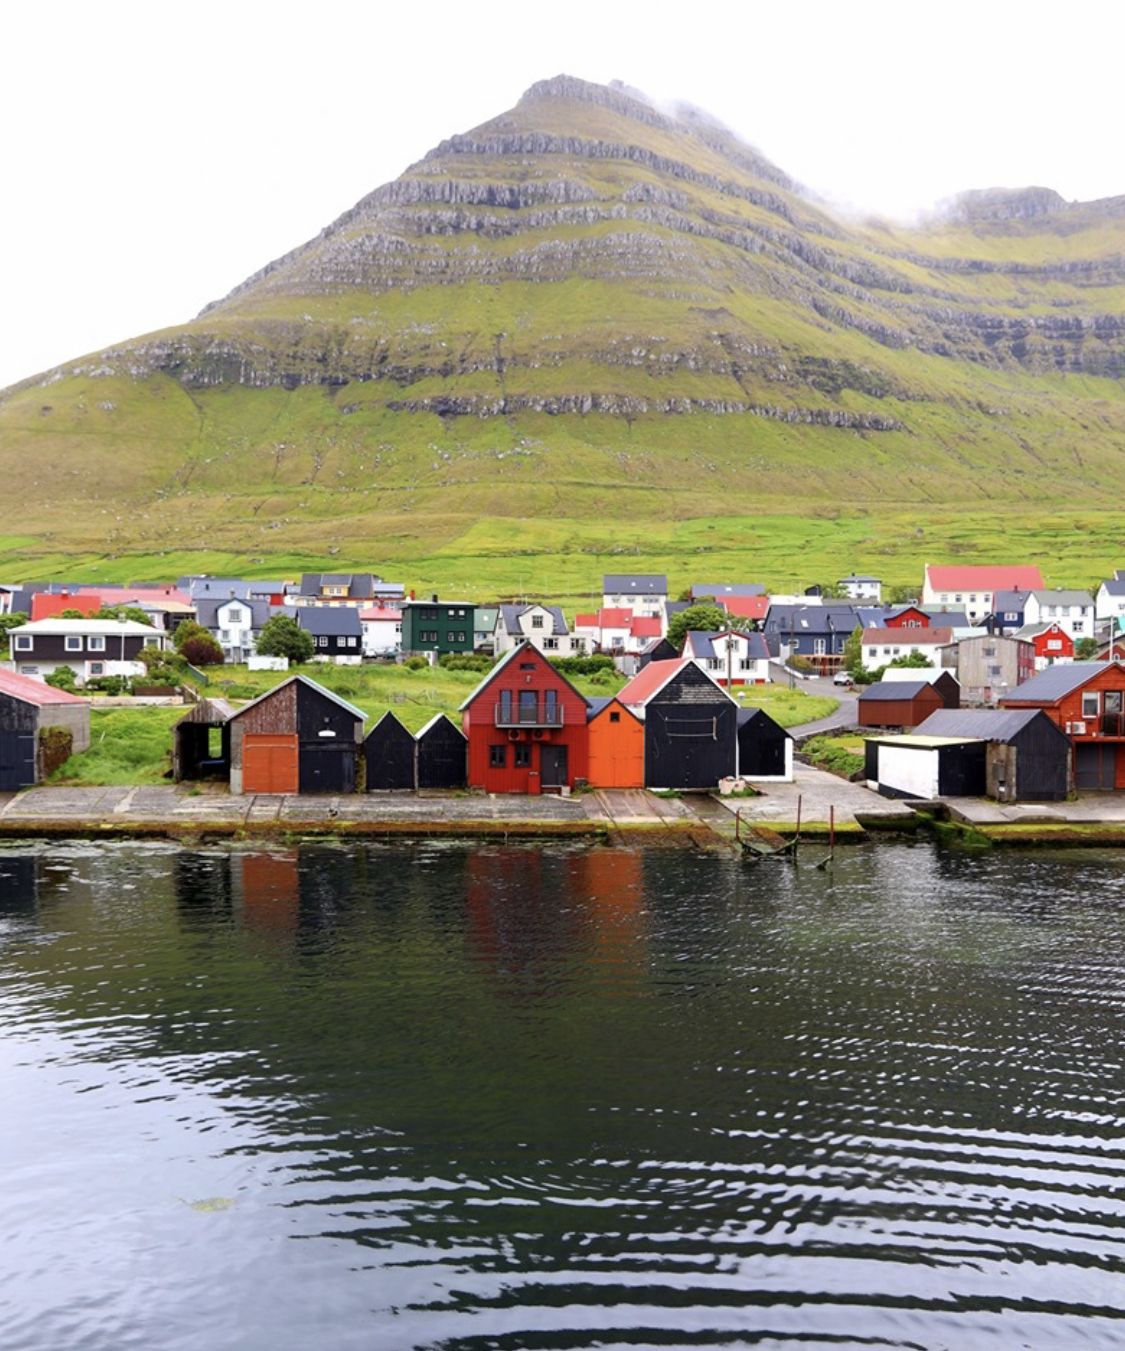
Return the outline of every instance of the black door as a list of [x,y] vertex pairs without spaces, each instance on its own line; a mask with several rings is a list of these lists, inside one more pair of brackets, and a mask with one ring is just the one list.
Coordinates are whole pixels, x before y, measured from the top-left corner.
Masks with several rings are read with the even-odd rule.
[[1116,747],[1112,745],[1079,744],[1076,748],[1075,771],[1077,788],[1081,790],[1112,790],[1114,786],[1114,777],[1116,754]]
[[299,748],[299,793],[350,793],[355,791],[355,747],[351,745],[325,745],[313,743],[302,743]]
[[36,781],[35,733],[5,731],[0,733],[0,791],[10,791],[33,785]]
[[564,745],[542,745],[540,752],[540,783],[542,789],[563,787],[568,784],[568,748]]

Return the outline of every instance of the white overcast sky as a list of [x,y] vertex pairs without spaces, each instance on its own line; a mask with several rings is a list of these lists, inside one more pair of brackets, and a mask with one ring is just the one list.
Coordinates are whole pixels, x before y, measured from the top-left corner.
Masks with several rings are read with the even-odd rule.
[[827,198],[902,217],[971,186],[1043,184],[1079,200],[1125,193],[1125,159],[1121,146],[1125,4],[992,0],[785,0],[667,4],[659,0],[490,0],[401,4],[335,0],[196,0],[180,5],[124,0],[12,0],[0,10],[0,387],[107,344],[188,319],[260,266],[311,236],[368,191],[395,176],[443,138],[510,108],[529,83],[562,72],[601,82],[618,78],[662,100],[692,102],[717,116],[790,173]]

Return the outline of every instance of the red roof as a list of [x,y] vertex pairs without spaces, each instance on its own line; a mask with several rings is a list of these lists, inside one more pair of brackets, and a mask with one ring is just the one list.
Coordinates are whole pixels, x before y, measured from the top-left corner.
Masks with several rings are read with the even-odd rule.
[[31,622],[60,616],[63,611],[70,609],[79,611],[85,616],[95,615],[102,607],[102,597],[99,593],[83,592],[73,593],[37,593],[32,595],[29,616]]
[[575,615],[575,628],[599,628],[599,618],[597,613],[584,613]]
[[41,680],[4,670],[0,670],[0,693],[11,695],[25,702],[37,705],[78,704],[89,704],[89,700],[45,684]]
[[599,627],[616,627],[628,629],[633,621],[633,611],[627,608],[603,608],[599,612],[597,618]]
[[390,607],[373,606],[359,609],[358,617],[361,622],[371,622],[378,621],[397,622],[401,620],[403,614],[400,610]]
[[767,595],[746,597],[725,597],[720,599],[719,603],[730,615],[751,620],[761,620],[767,616],[770,605],[770,599]]
[[864,628],[861,645],[903,645],[910,646],[943,645],[951,643],[953,639],[951,627],[899,628],[876,627]]
[[634,637],[652,638],[662,636],[662,626],[661,621],[658,617],[642,616],[633,618],[630,622],[630,634]]
[[638,704],[643,703],[660,690],[669,679],[690,663],[688,659],[678,658],[669,660],[648,662],[615,696],[622,704]]
[[999,590],[1013,590],[1030,591],[1044,588],[1044,584],[1039,568],[1035,566],[981,565],[926,565],[926,575],[930,589],[944,592],[955,591],[993,592]]

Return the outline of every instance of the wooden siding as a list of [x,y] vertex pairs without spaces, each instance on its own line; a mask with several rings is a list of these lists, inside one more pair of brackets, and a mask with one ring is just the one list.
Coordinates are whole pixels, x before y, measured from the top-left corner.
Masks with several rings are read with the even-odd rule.
[[457,789],[466,787],[468,745],[465,735],[444,715],[435,721],[416,738],[416,781],[418,789]]
[[860,726],[891,727],[913,727],[918,725],[935,711],[946,706],[940,693],[929,685],[912,698],[889,700],[866,700],[861,696],[857,702],[857,721]]
[[737,755],[737,706],[728,698],[693,664],[687,664],[645,705],[645,774],[647,787],[679,789],[713,789],[720,779],[735,775]]
[[299,749],[297,736],[293,734],[261,733],[245,733],[241,749],[242,789],[244,793],[288,794],[297,792],[299,781]]
[[758,777],[775,778],[783,776],[786,771],[786,745],[789,736],[774,720],[764,713],[759,713],[738,726],[738,741],[739,751],[738,774],[745,779]]
[[366,770],[366,787],[368,791],[405,790],[415,788],[415,738],[392,713],[386,713],[368,735],[364,743],[364,751]]
[[589,723],[588,780],[591,786],[605,788],[640,788],[644,786],[644,757],[645,737],[644,724],[615,699],[598,713]]

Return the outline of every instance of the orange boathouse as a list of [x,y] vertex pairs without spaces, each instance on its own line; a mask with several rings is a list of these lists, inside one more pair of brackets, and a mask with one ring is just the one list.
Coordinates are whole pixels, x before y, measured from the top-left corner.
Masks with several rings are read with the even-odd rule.
[[599,698],[589,700],[591,706],[588,724],[588,781],[593,788],[644,788],[645,754],[645,731],[643,722],[615,698]]

